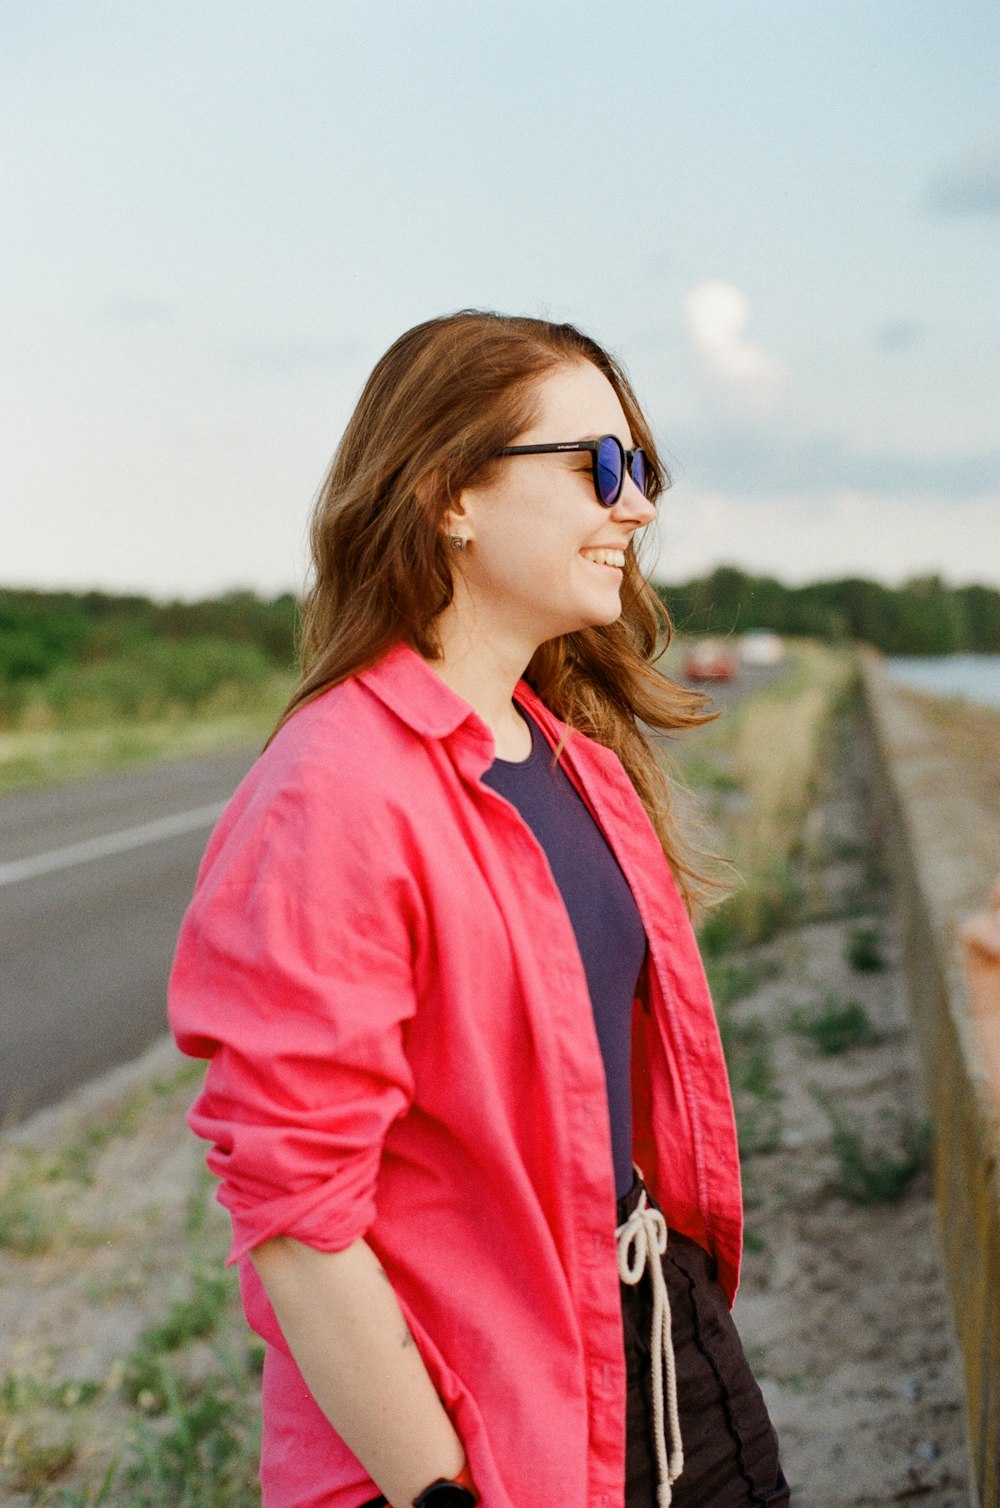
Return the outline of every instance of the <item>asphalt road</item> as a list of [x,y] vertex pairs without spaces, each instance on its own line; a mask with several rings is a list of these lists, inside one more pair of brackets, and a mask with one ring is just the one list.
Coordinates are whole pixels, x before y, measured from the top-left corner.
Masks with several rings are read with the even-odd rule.
[[177,933],[211,827],[258,751],[250,749],[240,753],[157,766],[5,797],[0,803],[0,1123],[11,1124],[109,1067],[135,1057],[166,1031],[165,989]]

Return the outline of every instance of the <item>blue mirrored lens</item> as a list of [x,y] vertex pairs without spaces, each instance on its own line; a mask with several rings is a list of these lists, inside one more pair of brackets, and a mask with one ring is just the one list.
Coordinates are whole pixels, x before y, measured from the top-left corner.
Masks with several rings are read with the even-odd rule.
[[646,458],[641,449],[637,449],[633,456],[631,468],[632,480],[643,495],[647,496],[648,480],[648,472]]
[[599,443],[597,455],[597,472],[598,490],[601,502],[610,507],[616,500],[621,490],[622,482],[623,458],[621,448],[613,436],[605,436]]

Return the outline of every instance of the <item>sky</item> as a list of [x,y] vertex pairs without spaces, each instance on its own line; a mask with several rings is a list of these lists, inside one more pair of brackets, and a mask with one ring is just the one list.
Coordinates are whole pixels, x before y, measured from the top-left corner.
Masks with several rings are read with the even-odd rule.
[[196,597],[244,586],[269,594],[302,588],[308,567],[307,515],[336,443],[372,365],[402,330],[433,315],[472,306],[573,320],[623,359],[673,473],[649,558],[668,581],[730,564],[795,583],[852,573],[897,584],[917,574],[1000,585],[1000,11],[998,0],[664,0],[391,0],[3,0],[0,16],[0,584]]

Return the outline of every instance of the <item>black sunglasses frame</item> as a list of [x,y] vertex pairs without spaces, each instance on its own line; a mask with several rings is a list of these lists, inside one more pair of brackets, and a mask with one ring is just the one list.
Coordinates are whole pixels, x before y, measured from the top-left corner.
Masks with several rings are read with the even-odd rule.
[[[636,456],[641,456],[646,473],[647,487],[639,489],[648,497],[649,463],[645,452],[639,447],[626,451],[617,436],[609,434],[595,440],[505,447],[496,454],[504,456],[586,452],[591,453],[591,468],[595,495],[603,507],[610,508],[616,505],[621,495],[626,474],[635,482],[633,467]],[[599,479],[599,452],[602,445],[610,439],[617,448],[621,458],[621,479],[613,497],[606,499],[602,496]]]

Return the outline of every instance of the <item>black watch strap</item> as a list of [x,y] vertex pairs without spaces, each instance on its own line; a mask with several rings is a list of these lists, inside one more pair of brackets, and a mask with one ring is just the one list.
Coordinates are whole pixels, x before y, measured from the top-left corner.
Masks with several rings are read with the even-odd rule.
[[473,1508],[477,1501],[476,1497],[469,1489],[457,1482],[442,1478],[430,1484],[413,1502],[413,1508]]

